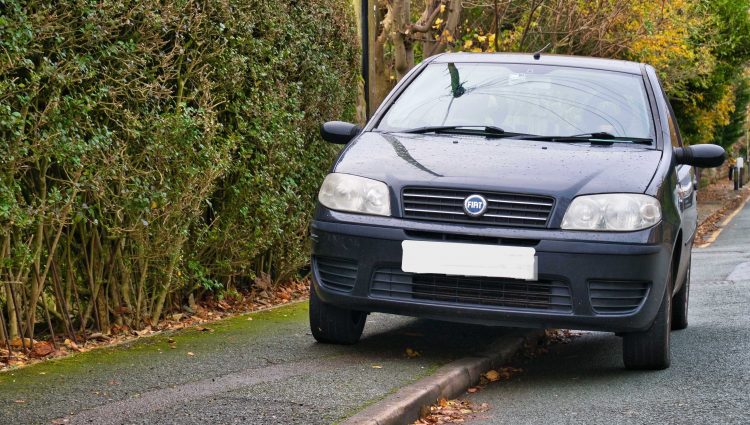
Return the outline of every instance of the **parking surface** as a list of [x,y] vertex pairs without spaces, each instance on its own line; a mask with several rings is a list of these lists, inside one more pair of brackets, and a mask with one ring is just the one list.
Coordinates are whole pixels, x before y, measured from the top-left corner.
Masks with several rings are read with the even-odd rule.
[[[195,424],[218,423],[256,424],[326,424],[342,419],[436,369],[440,365],[485,347],[509,330],[451,324],[384,315],[370,315],[362,342],[355,346],[332,346],[315,343],[308,329],[306,302],[251,316],[253,321],[244,316],[208,325],[213,332],[187,331],[173,335],[175,348],[170,348],[166,335],[144,339],[132,345],[94,351],[0,375],[0,424],[60,423],[113,424]],[[406,356],[407,347],[417,352],[417,357]]]
[[724,230],[714,244],[707,248],[694,250],[689,318],[689,328],[672,333],[672,366],[669,370],[653,372],[625,371],[621,359],[621,339],[611,334],[587,333],[568,344],[554,346],[550,353],[524,365],[526,372],[507,382],[493,384],[468,399],[478,403],[489,403],[490,410],[469,423],[484,424],[548,424],[552,423],[589,424],[705,424],[750,423],[750,208],[746,207]]

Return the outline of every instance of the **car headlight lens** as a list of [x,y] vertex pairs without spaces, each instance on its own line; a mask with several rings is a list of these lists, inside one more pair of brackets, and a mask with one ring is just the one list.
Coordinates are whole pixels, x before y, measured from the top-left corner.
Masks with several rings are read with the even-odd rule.
[[368,214],[389,216],[391,213],[388,187],[385,183],[367,178],[346,174],[332,173],[327,175],[321,187],[318,197],[320,203],[329,209]]
[[568,230],[619,231],[633,231],[648,228],[658,223],[661,219],[661,208],[657,199],[648,195],[638,194],[602,194],[582,196],[575,198],[565,213],[561,227]]

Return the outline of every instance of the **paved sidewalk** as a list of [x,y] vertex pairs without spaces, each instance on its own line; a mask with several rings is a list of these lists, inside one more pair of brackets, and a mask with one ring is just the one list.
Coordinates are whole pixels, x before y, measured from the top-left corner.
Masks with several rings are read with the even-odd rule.
[[[166,335],[145,339],[130,345],[94,351],[0,375],[0,424],[47,424],[62,417],[71,423],[112,424],[202,424],[212,423],[263,424],[321,424],[334,422],[349,416],[402,387],[433,372],[437,367],[455,359],[484,349],[509,330],[446,323],[375,314],[370,316],[362,342],[354,346],[334,346],[315,343],[308,329],[306,302],[266,312],[236,318],[208,325],[214,332],[187,331],[175,334],[176,348],[171,349]],[[421,355],[410,359],[405,353],[406,347],[415,350]]]

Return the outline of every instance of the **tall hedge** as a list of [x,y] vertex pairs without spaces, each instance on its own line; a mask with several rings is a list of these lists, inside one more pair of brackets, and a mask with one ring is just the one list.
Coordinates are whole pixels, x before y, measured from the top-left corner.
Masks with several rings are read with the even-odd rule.
[[11,336],[32,335],[34,326],[48,321],[70,333],[90,326],[106,330],[114,323],[138,328],[158,319],[170,302],[177,305],[192,291],[250,281],[263,273],[280,280],[306,262],[305,240],[316,191],[335,152],[318,138],[318,124],[327,119],[353,119],[359,54],[353,14],[349,0],[193,0],[161,1],[71,0],[66,2],[0,0],[0,286],[1,324]]

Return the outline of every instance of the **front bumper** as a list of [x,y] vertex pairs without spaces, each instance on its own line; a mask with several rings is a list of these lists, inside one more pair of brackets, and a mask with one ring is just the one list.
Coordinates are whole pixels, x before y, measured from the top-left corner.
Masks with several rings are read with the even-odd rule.
[[[506,229],[418,222],[389,218],[373,218],[371,223],[362,223],[362,216],[328,212],[325,220],[315,220],[312,225],[312,265],[314,289],[324,302],[356,310],[397,314],[451,321],[520,327],[545,328],[563,328],[620,332],[645,330],[651,325],[659,308],[665,290],[672,247],[660,226],[637,233],[600,235],[549,230]],[[444,283],[462,280],[428,275],[410,275],[400,271],[402,251],[401,242],[407,239],[433,240],[441,234],[475,243],[478,236],[480,243],[522,244],[536,248],[540,286],[532,282],[503,280],[495,281],[469,282],[470,288],[456,287],[454,293],[468,295],[454,297]],[[381,291],[384,280],[406,282],[396,291]],[[345,268],[321,270],[321,265],[332,263]],[[631,299],[635,307],[627,309],[608,307],[626,305]],[[429,277],[430,285],[426,293],[422,281]],[[438,295],[430,291],[440,287]]]

